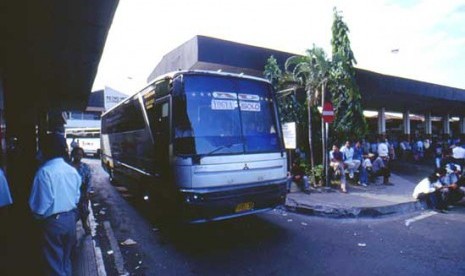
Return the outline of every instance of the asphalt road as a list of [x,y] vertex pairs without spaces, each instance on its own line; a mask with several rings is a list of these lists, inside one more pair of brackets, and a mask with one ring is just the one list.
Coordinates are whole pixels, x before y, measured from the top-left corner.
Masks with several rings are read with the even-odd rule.
[[120,245],[125,268],[130,274],[139,275],[465,275],[465,207],[455,207],[447,214],[438,214],[433,212],[419,213],[375,219],[335,219],[307,216],[276,210],[258,215],[234,220],[181,228],[159,229],[150,219],[147,211],[135,206],[131,200],[123,199],[121,195],[126,195],[109,184],[107,175],[101,169],[97,160],[90,160],[94,169],[94,188],[96,192],[93,201],[93,208],[99,226],[97,242],[102,248],[108,275],[115,274],[114,262],[109,251],[108,242],[102,229],[103,221],[110,221],[118,243],[130,238],[138,243],[134,245]]

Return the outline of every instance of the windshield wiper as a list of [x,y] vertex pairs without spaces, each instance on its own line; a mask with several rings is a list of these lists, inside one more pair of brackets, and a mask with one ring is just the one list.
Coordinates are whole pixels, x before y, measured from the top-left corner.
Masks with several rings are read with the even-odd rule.
[[245,144],[243,143],[233,143],[229,144],[220,146],[205,154],[197,154],[192,157],[193,162],[194,164],[198,164],[200,163],[200,159],[204,157],[209,156],[215,153],[216,152],[226,148],[230,148],[234,146],[243,145]]
[[216,152],[226,148],[230,148],[234,146],[244,145],[242,144],[244,143],[231,143],[233,144],[222,145],[209,152],[206,154],[201,155],[202,157],[209,156]]

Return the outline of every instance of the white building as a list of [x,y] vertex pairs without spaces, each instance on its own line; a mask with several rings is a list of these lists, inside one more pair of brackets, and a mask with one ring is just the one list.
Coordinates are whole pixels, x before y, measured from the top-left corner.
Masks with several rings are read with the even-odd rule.
[[76,128],[100,128],[100,119],[102,114],[118,103],[122,101],[129,96],[116,90],[110,87],[105,87],[105,89],[93,92],[90,94],[88,103],[87,107],[85,111],[72,111],[66,112],[67,117],[67,121],[65,125],[65,129]]

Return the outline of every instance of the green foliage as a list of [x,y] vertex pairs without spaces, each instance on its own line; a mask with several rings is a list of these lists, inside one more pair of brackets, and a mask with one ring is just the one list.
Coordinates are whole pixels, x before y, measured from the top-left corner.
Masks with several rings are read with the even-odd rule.
[[278,91],[280,78],[282,77],[282,72],[277,62],[273,55],[268,58],[266,65],[265,63],[264,75],[271,83],[276,91]]
[[304,103],[300,103],[297,99],[298,90],[292,77],[286,73],[283,74],[276,60],[273,56],[270,56],[265,64],[264,75],[272,84],[275,90],[277,99],[281,122],[295,122],[298,124],[305,122],[305,112],[306,108]]
[[312,169],[310,165],[306,162],[303,160],[301,160],[299,166],[305,173],[305,175],[310,176],[312,175]]
[[335,113],[335,119],[333,126],[337,136],[347,139],[354,139],[364,137],[367,131],[367,124],[363,114],[363,108],[361,105],[361,95],[357,84],[356,84],[354,64],[357,64],[350,45],[350,41],[348,35],[349,29],[343,20],[339,12],[334,7],[334,19],[332,29],[332,66],[330,76],[329,90],[331,91]]
[[326,54],[322,48],[318,47],[314,44],[312,48],[306,50],[306,56],[293,56],[288,59],[285,64],[285,70],[291,74],[296,82],[297,83],[304,88],[307,94],[307,99],[312,106],[318,104],[321,93],[321,86],[327,82],[331,65],[330,61],[328,59]]
[[[327,91],[325,98],[330,95],[334,106],[335,114],[335,120],[331,125],[330,132],[333,138],[341,140],[362,138],[367,133],[367,124],[363,115],[363,109],[361,103],[361,95],[356,82],[354,65],[356,61],[350,46],[349,29],[339,12],[334,8],[334,20],[332,28],[332,55],[330,60],[322,48],[315,45],[306,51],[305,56],[292,56],[285,62],[284,73],[279,67],[275,58],[271,56],[265,66],[264,75],[273,85],[277,93],[278,105],[282,122],[296,121],[299,126],[300,135],[304,134],[309,142],[304,146],[298,145],[302,148],[309,149],[310,164],[314,165],[314,154],[319,152],[317,144],[322,142],[319,138],[321,118],[315,107],[320,104],[323,90]],[[311,170],[309,165],[306,171],[314,179],[322,174],[322,165],[316,166]],[[306,100],[299,100],[305,98]]]
[[324,168],[323,164],[319,164],[312,169],[311,170],[312,175],[318,180],[322,180],[324,177]]

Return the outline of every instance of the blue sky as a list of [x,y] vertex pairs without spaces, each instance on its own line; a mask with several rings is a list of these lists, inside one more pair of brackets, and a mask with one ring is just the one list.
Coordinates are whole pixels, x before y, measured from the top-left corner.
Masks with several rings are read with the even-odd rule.
[[176,0],[120,0],[99,67],[93,90],[100,89],[106,85],[130,94],[143,86],[148,75],[165,54],[196,35],[206,35],[228,40],[300,54],[315,44],[323,48],[330,55],[331,26],[333,17],[333,6],[342,12],[345,21],[350,29],[351,45],[358,63],[357,67],[382,73],[465,89],[465,0],[403,0],[269,0],[265,1],[257,0]]

